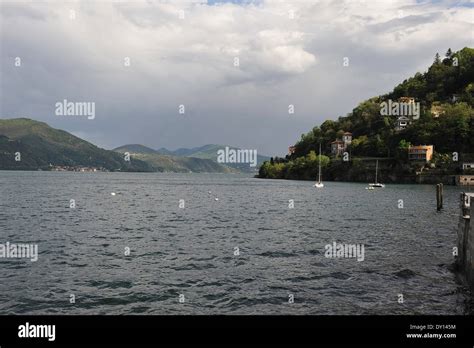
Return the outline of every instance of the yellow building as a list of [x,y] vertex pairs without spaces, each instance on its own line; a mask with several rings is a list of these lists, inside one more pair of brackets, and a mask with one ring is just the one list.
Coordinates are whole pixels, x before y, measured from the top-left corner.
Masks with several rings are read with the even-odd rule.
[[474,185],[474,175],[460,175],[458,176],[457,177],[457,185],[465,186],[469,186]]
[[433,145],[420,145],[416,146],[410,146],[408,149],[408,156],[409,160],[425,161],[427,162],[431,160],[433,155],[433,149],[434,149]]

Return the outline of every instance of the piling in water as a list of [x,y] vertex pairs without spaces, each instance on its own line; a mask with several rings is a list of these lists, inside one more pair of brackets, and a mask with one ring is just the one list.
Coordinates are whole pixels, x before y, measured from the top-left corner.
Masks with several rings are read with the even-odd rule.
[[441,183],[436,185],[436,192],[437,210],[440,211],[443,207],[443,184]]
[[461,193],[461,211],[458,228],[458,236],[456,264],[457,268],[464,276],[471,289],[474,289],[474,233],[471,221],[471,217],[474,213],[474,193]]

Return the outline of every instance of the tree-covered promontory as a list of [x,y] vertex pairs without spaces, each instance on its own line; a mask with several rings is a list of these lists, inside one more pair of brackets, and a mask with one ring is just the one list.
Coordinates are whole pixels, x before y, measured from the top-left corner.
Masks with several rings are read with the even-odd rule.
[[[292,149],[292,153],[283,158],[273,158],[260,167],[259,178],[304,179],[314,179],[317,173],[319,144],[322,145],[322,163],[325,180],[367,181],[373,176],[374,161],[379,158],[383,181],[388,182],[412,182],[414,177],[422,171],[438,174],[457,174],[461,161],[473,161],[474,148],[474,49],[466,47],[457,52],[447,51],[443,59],[436,55],[433,63],[425,73],[418,73],[396,86],[392,92],[363,101],[347,115],[334,120],[327,120],[301,136]],[[419,104],[419,116],[408,119],[407,126],[397,127],[398,115],[384,115],[381,111],[381,104],[396,101],[409,99]],[[408,160],[407,150],[410,145],[434,145],[434,156],[428,163],[421,163]],[[335,140],[340,140],[346,132],[352,133],[352,142],[343,150],[350,155],[345,160],[341,154],[335,154],[331,147]],[[457,161],[452,159],[454,152],[460,156]]]

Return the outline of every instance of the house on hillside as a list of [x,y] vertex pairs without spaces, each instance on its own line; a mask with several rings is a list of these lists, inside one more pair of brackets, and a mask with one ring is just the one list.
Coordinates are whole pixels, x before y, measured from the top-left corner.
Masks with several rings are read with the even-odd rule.
[[411,122],[409,117],[404,116],[399,116],[396,121],[395,124],[395,129],[396,131],[400,131],[406,128],[410,123]]
[[341,155],[344,151],[344,142],[340,140],[337,139],[331,143],[331,153],[334,155]]
[[469,163],[465,162],[462,165],[463,172],[465,170],[474,170],[474,162]]
[[348,132],[344,132],[342,139],[342,141],[344,142],[346,149],[347,147],[347,146],[351,144],[352,140],[352,133]]
[[348,146],[352,143],[352,133],[348,132],[344,132],[342,136],[342,140],[338,139],[337,139],[331,143],[331,152],[332,154],[337,156],[342,154],[343,152],[347,150]]
[[[388,108],[388,115],[395,116],[394,127],[397,132],[403,130],[420,117],[420,102],[416,103],[414,97],[400,97],[397,102],[392,102],[389,99]],[[383,115],[387,115],[384,112]]]
[[423,161],[428,162],[432,159],[434,147],[433,145],[419,145],[417,146],[409,146],[408,149],[408,156],[409,160],[416,161]]

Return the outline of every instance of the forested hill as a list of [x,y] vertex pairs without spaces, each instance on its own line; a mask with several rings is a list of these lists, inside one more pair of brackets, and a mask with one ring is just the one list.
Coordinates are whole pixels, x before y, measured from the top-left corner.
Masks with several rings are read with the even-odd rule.
[[[457,152],[470,159],[469,153],[474,151],[474,49],[466,47],[455,53],[449,49],[443,57],[436,53],[433,63],[426,72],[417,74],[396,86],[392,92],[363,101],[347,115],[334,120],[327,120],[307,133],[302,135],[295,145],[294,152],[284,159],[275,158],[270,162],[266,162],[260,169],[259,177],[307,179],[313,176],[316,157],[312,151],[318,152],[319,143],[323,144],[322,154],[331,156],[331,142],[342,137],[345,131],[352,133],[352,142],[347,149],[351,156],[351,164],[353,159],[369,157],[389,158],[400,161],[406,160],[406,150],[409,145],[429,144],[434,146],[436,154],[433,159],[434,166],[441,155]],[[413,120],[402,130],[396,128],[397,116],[381,114],[381,103],[412,97],[420,107],[419,118]],[[323,164],[331,167],[333,162],[341,160],[332,156],[331,161],[324,159]]]
[[0,120],[0,169],[17,170],[35,170],[39,169],[46,170],[59,166],[68,167],[91,167],[114,171],[151,171],[152,169],[147,163],[140,161],[127,162],[117,153],[100,148],[65,131],[53,128],[45,123],[25,118]]
[[[155,150],[147,148],[141,145],[130,145],[122,151],[114,151],[102,149],[63,130],[52,128],[46,123],[24,118],[0,120],[0,170],[36,170],[105,171],[158,172],[168,171],[173,172],[203,172],[224,173],[235,172],[230,168],[207,159],[195,158],[185,158],[170,156],[154,155]],[[125,159],[125,151],[130,151],[130,160]]]

